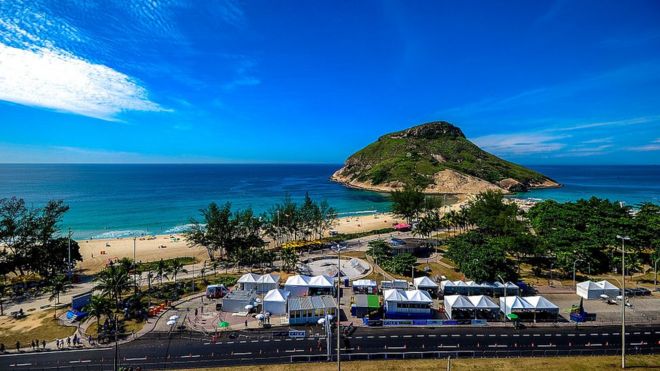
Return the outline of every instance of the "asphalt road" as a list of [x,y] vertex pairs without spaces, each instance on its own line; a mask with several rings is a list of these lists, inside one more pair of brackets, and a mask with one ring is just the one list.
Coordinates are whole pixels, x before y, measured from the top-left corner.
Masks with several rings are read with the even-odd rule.
[[[577,330],[571,327],[514,329],[510,328],[453,328],[359,328],[350,336],[341,340],[343,359],[364,359],[439,357],[470,357],[539,356],[579,354],[617,354],[621,345],[620,327],[582,327]],[[272,332],[254,331],[233,339],[223,338],[214,343],[207,337],[190,337],[186,334],[171,335],[163,333],[154,333],[135,341],[121,345],[118,352],[120,366],[141,366],[143,370],[162,369],[174,369],[248,364],[300,362],[325,360],[326,345],[324,337],[309,336],[301,339],[273,336]],[[0,370],[112,370],[114,358],[114,347],[98,349],[0,355]],[[660,353],[660,325],[628,326],[626,340],[628,353]],[[332,345],[335,351],[336,337]]]

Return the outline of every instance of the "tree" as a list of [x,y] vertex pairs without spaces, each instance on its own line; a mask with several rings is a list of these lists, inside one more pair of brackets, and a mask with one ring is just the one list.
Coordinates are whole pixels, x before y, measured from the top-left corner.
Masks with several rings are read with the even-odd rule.
[[386,241],[382,240],[373,240],[368,243],[368,248],[366,252],[367,255],[372,257],[377,264],[382,261],[390,255],[391,251],[391,247]]
[[296,253],[295,249],[291,248],[283,248],[280,252],[280,259],[283,264],[283,269],[288,272],[294,271],[298,263],[299,258],[297,253]]
[[402,275],[407,275],[411,274],[414,267],[417,261],[416,257],[409,253],[403,253],[395,256],[387,258],[380,264],[386,271],[397,274]]
[[392,211],[395,215],[400,216],[406,219],[408,223],[411,223],[413,219],[424,209],[424,204],[425,196],[419,188],[407,185],[403,190],[396,190],[390,194],[392,205]]
[[169,269],[173,277],[174,283],[176,287],[177,281],[177,275],[189,272],[184,267],[183,263],[178,259],[175,259],[171,261]]
[[170,267],[162,258],[157,264],[155,273],[159,280],[160,287],[162,288],[163,280],[163,278],[168,278],[168,275],[170,271]]
[[83,310],[86,312],[93,318],[96,318],[97,326],[97,332],[101,331],[100,330],[100,320],[103,315],[111,315],[111,304],[109,300],[102,296],[93,295]]
[[97,284],[96,289],[101,291],[103,296],[111,296],[114,300],[115,304],[119,307],[120,300],[123,293],[131,288],[133,283],[128,272],[121,266],[117,264],[112,264],[98,274],[96,278]]
[[471,231],[455,237],[448,241],[447,257],[456,263],[460,271],[475,281],[494,281],[500,276],[507,280],[513,280],[517,277],[514,269],[515,263],[507,257],[508,239],[501,237],[489,237],[476,231]]
[[476,225],[480,230],[489,235],[494,236],[512,236],[524,230],[524,224],[518,219],[519,211],[517,205],[512,202],[504,202],[503,193],[494,191],[487,191],[479,194],[471,201],[469,202],[466,214],[467,219],[464,223],[470,222]]
[[51,301],[56,298],[56,304],[60,304],[60,295],[65,292],[72,287],[71,283],[65,275],[56,275],[50,283],[50,287],[51,295],[48,299]]
[[215,253],[220,251],[222,259],[225,250],[234,237],[235,228],[235,224],[231,219],[231,203],[227,203],[220,207],[214,201],[205,209],[201,209],[200,212],[203,217],[203,223],[191,218],[191,228],[183,234],[190,246],[204,246],[207,250],[210,259],[215,261]]
[[7,293],[7,286],[5,282],[1,282],[3,283],[0,283],[0,316],[4,316],[4,299]]

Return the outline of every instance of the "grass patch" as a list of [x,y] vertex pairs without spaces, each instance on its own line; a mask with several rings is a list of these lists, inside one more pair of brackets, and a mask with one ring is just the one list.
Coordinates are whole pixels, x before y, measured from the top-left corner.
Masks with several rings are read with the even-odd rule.
[[[616,356],[582,357],[575,356],[571,357],[557,357],[478,359],[456,359],[451,361],[452,370],[488,371],[492,370],[505,371],[513,371],[534,369],[553,370],[583,370],[588,371],[620,369],[620,357]],[[447,370],[447,360],[443,359],[410,360],[404,360],[354,361],[342,362],[343,369],[364,371],[397,370]],[[627,356],[627,367],[639,369],[656,369],[660,363],[660,355]],[[309,369],[310,365],[281,364],[283,365],[271,365],[231,367],[232,370],[241,371],[282,371],[305,370]],[[327,371],[336,370],[336,363],[314,363],[313,368],[317,371]],[[207,368],[199,369],[204,371],[219,370],[224,370],[229,368]]]
[[[454,268],[449,268],[440,264],[436,262],[429,262],[428,265],[432,270],[426,274],[431,277],[440,276],[446,276],[450,280],[459,280],[463,278],[463,274],[458,271]],[[419,271],[423,271],[427,265],[427,263],[418,264],[416,269]]]
[[[178,261],[185,265],[193,264],[198,262],[197,258],[188,256],[184,257],[180,257],[169,259],[162,260],[168,265],[175,261]],[[158,268],[159,261],[152,261],[148,262],[143,262],[138,264],[138,270],[143,271],[154,271]]]
[[[75,332],[76,328],[67,326],[61,326],[57,319],[52,318],[55,312],[52,310],[41,312],[40,313],[30,314],[23,318],[19,319],[14,319],[10,317],[4,317],[0,318],[0,343],[3,343],[9,349],[15,349],[16,340],[20,342],[22,348],[29,347],[31,340],[45,340],[48,342],[61,338],[69,337]],[[57,314],[62,313],[60,309]]]

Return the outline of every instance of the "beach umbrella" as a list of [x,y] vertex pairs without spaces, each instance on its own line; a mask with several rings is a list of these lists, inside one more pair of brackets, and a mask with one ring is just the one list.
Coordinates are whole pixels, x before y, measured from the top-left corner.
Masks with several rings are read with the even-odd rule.
[[507,315],[507,318],[511,320],[517,320],[519,318],[517,314],[513,313],[511,313]]
[[176,324],[176,320],[169,320],[165,323],[170,326],[171,326],[175,324]]
[[253,309],[255,307],[252,305],[247,305],[244,307],[246,308],[244,309],[249,311]]
[[229,322],[223,321],[218,324],[218,326],[221,328],[227,328],[231,325],[228,323]]
[[177,315],[173,315],[169,317],[170,322],[171,321],[175,321],[179,319],[179,316]]

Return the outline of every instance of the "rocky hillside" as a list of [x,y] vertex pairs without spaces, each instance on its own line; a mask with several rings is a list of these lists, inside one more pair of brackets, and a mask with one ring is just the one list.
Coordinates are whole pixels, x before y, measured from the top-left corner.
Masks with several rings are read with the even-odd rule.
[[422,188],[427,193],[475,194],[487,190],[501,190],[505,192],[517,192],[535,188],[558,187],[558,183],[537,172],[499,158],[483,150],[468,140],[460,129],[447,122],[441,121],[423,124],[401,131],[384,135],[375,142],[365,147],[348,158],[344,166],[332,175],[332,179],[348,186],[378,191],[390,192],[407,184],[413,184]]

